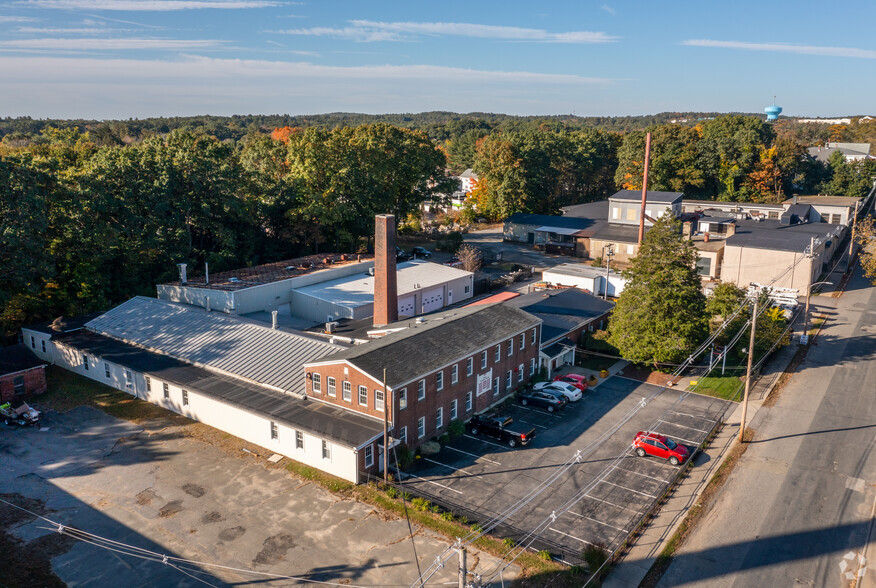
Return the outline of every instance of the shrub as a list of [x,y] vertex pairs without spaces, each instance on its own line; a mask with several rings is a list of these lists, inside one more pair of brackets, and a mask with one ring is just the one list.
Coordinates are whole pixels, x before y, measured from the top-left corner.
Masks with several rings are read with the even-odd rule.
[[461,420],[455,419],[449,423],[448,428],[448,432],[452,438],[457,438],[465,433],[465,424]]
[[408,467],[412,463],[414,459],[414,455],[408,447],[408,446],[402,443],[395,448],[395,454],[398,461],[399,467],[403,468]]
[[596,571],[598,569],[608,560],[609,552],[605,545],[598,541],[595,545],[587,545],[582,552],[582,558],[588,566],[591,573]]
[[546,550],[542,550],[538,552],[538,557],[546,561],[551,561],[552,559],[550,552]]
[[432,504],[429,510],[434,513],[438,514],[441,510],[440,506],[436,504]]
[[432,455],[436,454],[441,451],[441,446],[439,443],[432,441],[427,441],[420,446],[420,451],[421,455]]
[[483,532],[484,531],[483,527],[480,524],[476,523],[471,526],[472,531],[479,534]]
[[504,538],[503,543],[506,547],[511,548],[515,547],[516,545],[516,541],[510,538]]
[[448,443],[451,438],[450,433],[446,432],[439,436],[438,441],[440,444],[444,445]]
[[448,511],[441,514],[441,519],[444,521],[451,522],[454,518],[452,513]]
[[413,507],[420,511],[425,511],[429,509],[430,503],[426,500],[422,498],[418,497],[410,501]]
[[387,487],[386,492],[387,496],[392,499],[396,498],[398,495],[398,491],[394,486],[391,486]]
[[458,522],[459,522],[462,524],[468,524],[469,521],[465,515],[461,515],[457,517]]
[[604,267],[604,261],[602,256],[598,256],[593,259],[592,264],[593,267],[600,268]]

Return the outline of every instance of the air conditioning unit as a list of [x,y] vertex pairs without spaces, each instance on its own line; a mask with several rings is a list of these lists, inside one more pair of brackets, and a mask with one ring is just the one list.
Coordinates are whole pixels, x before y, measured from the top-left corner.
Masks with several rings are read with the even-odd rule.
[[368,275],[370,276],[374,276],[375,274],[375,269],[373,266],[368,268]]
[[335,329],[339,324],[336,320],[331,322],[326,322],[325,325],[325,331],[330,334],[334,333]]

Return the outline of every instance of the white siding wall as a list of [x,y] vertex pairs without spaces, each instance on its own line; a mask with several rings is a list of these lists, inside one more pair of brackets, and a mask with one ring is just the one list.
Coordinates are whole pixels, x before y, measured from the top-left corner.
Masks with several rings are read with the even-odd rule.
[[[54,362],[55,349],[54,344],[50,339],[50,335],[38,331],[22,328],[22,335],[24,344],[39,358],[50,363]],[[42,343],[44,340],[46,347],[46,352],[42,352]],[[33,338],[33,347],[32,344],[32,336]]]
[[126,388],[124,367],[110,363],[111,378],[106,379],[103,358],[88,355],[89,370],[85,370],[82,361],[83,352],[67,346],[57,345],[56,364],[73,372],[131,394],[165,408],[216,428],[295,460],[352,482],[358,483],[357,455],[354,449],[330,443],[331,459],[323,459],[322,454],[322,438],[304,432],[304,449],[297,449],[295,445],[295,430],[278,422],[278,439],[271,439],[271,419],[188,389],[188,406],[183,406],[182,387],[169,383],[169,399],[164,398],[163,385],[165,381],[150,376],[151,390],[147,391],[146,375],[133,371],[133,389]]

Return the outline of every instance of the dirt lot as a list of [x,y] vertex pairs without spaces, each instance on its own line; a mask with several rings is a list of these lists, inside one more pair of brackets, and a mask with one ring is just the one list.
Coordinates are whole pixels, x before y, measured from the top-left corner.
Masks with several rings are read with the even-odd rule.
[[[4,566],[0,574],[0,584],[8,585],[171,586],[229,585],[252,582],[269,585],[289,585],[287,581],[252,574],[256,572],[356,584],[411,584],[418,574],[406,521],[386,515],[369,506],[333,495],[318,485],[295,478],[284,468],[285,460],[272,466],[257,449],[210,427],[164,418],[139,419],[137,423],[116,419],[90,406],[80,406],[63,413],[49,412],[42,429],[0,429],[0,450],[4,457],[4,475],[0,481],[0,497],[56,522],[154,553],[205,563],[186,565],[187,573],[162,564],[159,557],[122,555],[58,534],[56,526],[0,503],[0,523],[3,529]],[[415,544],[422,568],[447,548],[447,541],[433,532],[414,526]],[[469,566],[494,566],[496,558],[473,550],[469,555]],[[432,580],[455,582],[456,572],[450,565]],[[219,564],[244,571],[215,568],[205,564]]]

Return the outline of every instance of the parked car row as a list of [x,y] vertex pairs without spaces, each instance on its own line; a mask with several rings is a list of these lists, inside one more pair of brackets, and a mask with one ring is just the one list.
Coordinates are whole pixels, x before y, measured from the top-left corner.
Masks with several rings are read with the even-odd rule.
[[396,249],[396,261],[399,262],[408,261],[412,259],[431,259],[432,253],[428,250],[422,247],[418,246],[413,247],[409,253],[397,246]]

